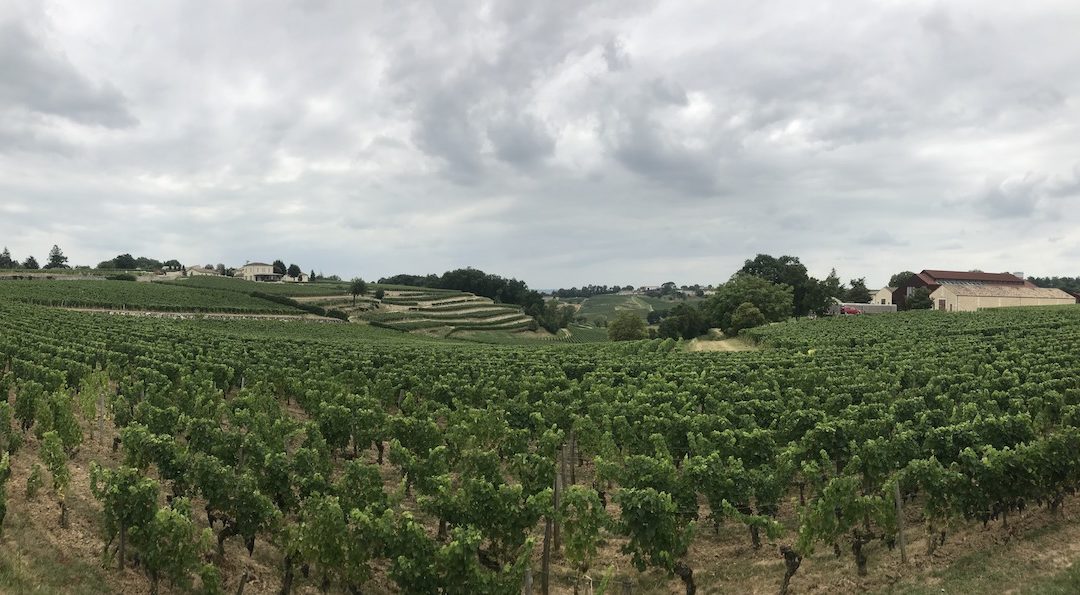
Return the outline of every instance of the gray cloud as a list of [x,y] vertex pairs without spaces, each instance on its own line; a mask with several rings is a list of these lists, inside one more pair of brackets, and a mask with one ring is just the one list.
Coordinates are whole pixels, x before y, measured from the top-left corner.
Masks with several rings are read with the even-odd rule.
[[33,112],[61,117],[81,124],[96,125],[112,128],[124,128],[136,125],[137,121],[128,110],[125,97],[110,83],[95,83],[83,76],[63,55],[49,49],[39,37],[34,35],[18,22],[0,22],[0,83],[0,106],[25,109]]
[[197,262],[281,258],[311,268],[370,277],[471,265],[519,277],[538,287],[591,283],[718,282],[757,252],[797,254],[819,276],[836,265],[840,276],[881,284],[896,270],[930,268],[1023,269],[1032,274],[1075,274],[1075,246],[1080,245],[1080,41],[1080,7],[1065,0],[1023,4],[969,0],[858,5],[773,0],[731,7],[623,0],[479,3],[463,0],[409,2],[220,2],[189,0],[76,2],[56,0],[45,10],[30,1],[0,8],[0,241],[24,257],[59,243],[76,262],[92,263],[125,251]]

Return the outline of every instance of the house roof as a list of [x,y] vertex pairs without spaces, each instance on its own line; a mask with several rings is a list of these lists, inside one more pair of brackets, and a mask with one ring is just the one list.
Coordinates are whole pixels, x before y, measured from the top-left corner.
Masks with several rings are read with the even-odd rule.
[[882,291],[886,291],[892,293],[898,288],[894,287],[884,287],[876,291],[878,291],[878,292]]
[[256,262],[249,262],[244,265],[245,267],[248,266],[273,266],[271,265],[266,263]]
[[995,273],[975,272],[932,270],[924,270],[918,275],[926,281],[936,283],[942,280],[973,281],[988,283],[1001,283],[1024,284],[1025,280],[1008,273]]
[[1070,295],[1059,289],[1051,288],[1044,288],[1010,285],[944,285],[934,292],[948,291],[958,296],[985,297],[1030,298],[1055,299],[1073,299]]

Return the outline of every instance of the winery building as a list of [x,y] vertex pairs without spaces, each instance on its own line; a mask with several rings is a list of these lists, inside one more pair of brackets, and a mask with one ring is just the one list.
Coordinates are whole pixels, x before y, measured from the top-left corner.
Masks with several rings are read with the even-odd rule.
[[281,281],[282,275],[275,273],[272,265],[259,262],[253,262],[246,264],[238,269],[236,276],[242,277],[244,279],[249,281],[272,282]]
[[902,308],[913,291],[924,286],[929,291],[934,309],[949,311],[974,311],[981,308],[1073,304],[1076,300],[1060,289],[1039,288],[1019,274],[1007,273],[994,273],[933,270],[922,270],[892,292],[892,302]]
[[930,294],[934,309],[950,311],[973,311],[984,308],[1031,306],[1046,306],[1076,304],[1075,298],[1062,290],[1054,288],[1000,285],[968,285],[944,284]]

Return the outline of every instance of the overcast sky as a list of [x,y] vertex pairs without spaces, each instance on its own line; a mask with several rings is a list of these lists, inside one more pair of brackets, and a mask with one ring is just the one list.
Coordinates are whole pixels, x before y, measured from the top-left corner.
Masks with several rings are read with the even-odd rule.
[[277,259],[344,276],[439,272],[467,264],[546,288],[592,283],[720,283],[757,252],[797,255],[819,277],[835,266],[843,279],[865,276],[872,287],[903,268],[1011,270],[1035,274],[1080,275],[1080,1],[713,1],[669,0],[432,2],[336,0],[176,1],[0,1],[0,240],[17,258],[44,257],[55,242],[78,264],[92,264],[122,252],[195,264]]

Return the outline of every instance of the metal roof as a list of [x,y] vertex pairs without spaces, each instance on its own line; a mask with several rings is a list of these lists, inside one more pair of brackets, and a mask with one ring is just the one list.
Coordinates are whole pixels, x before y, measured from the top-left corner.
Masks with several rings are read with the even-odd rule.
[[948,291],[958,296],[985,297],[1056,299],[1073,300],[1071,296],[1060,289],[1031,287],[1012,285],[951,285],[943,285],[934,292],[943,291]]
[[965,272],[961,271],[927,270],[923,270],[919,276],[930,276],[931,282],[936,283],[942,280],[979,281],[989,283],[1001,283],[1024,284],[1025,280],[1008,273]]

